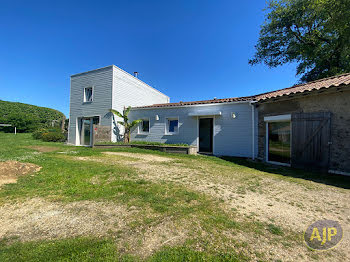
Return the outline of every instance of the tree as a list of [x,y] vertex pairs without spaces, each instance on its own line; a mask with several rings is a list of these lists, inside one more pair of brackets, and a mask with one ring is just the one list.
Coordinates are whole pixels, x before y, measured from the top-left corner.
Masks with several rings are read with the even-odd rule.
[[258,42],[256,46],[256,52],[253,58],[248,61],[252,65],[260,63],[264,63],[270,67],[276,67],[283,64],[294,62],[298,63],[296,74],[301,76],[301,82],[310,81],[343,73],[350,72],[350,0],[271,0],[266,8],[269,12],[266,16],[265,23],[262,25]]
[[124,132],[124,139],[123,137],[124,143],[129,143],[130,141],[130,133],[131,129],[142,121],[143,120],[135,120],[130,123],[128,117],[131,107],[129,106],[128,108],[124,107],[123,112],[124,113],[120,113],[120,112],[116,110],[110,109],[110,113],[111,112],[119,117],[123,119],[123,121],[118,121],[116,122],[120,124],[123,126],[124,126],[125,131]]

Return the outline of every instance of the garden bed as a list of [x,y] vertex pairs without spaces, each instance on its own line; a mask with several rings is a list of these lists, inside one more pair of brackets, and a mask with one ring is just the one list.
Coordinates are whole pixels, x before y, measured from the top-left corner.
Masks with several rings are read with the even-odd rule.
[[95,148],[137,148],[153,150],[169,153],[187,154],[191,154],[192,155],[197,154],[197,148],[194,146],[173,145],[159,144],[134,144],[132,143],[128,144],[114,143],[110,143],[106,144],[102,143],[100,144],[96,144],[92,146]]

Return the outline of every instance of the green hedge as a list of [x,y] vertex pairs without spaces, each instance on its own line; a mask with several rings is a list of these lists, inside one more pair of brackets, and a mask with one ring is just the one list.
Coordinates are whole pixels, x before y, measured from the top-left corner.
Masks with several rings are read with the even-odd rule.
[[34,139],[40,139],[47,142],[64,142],[66,139],[66,137],[64,133],[59,129],[48,129],[42,128],[37,130],[32,134]]

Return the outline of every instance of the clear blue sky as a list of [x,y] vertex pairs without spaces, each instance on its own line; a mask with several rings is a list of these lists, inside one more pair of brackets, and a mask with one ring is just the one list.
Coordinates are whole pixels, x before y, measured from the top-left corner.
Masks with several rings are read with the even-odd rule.
[[140,79],[168,95],[172,102],[243,96],[254,94],[290,86],[298,81],[295,75],[295,65],[288,65],[274,69],[262,65],[251,67],[247,61],[253,54],[260,27],[264,19],[265,0],[234,1],[230,0],[164,1],[145,0],[119,1],[33,1],[1,0],[0,17],[0,99],[27,103],[54,108],[64,112],[68,117],[69,109],[69,97],[70,75],[89,70],[114,64],[131,73],[138,70]]

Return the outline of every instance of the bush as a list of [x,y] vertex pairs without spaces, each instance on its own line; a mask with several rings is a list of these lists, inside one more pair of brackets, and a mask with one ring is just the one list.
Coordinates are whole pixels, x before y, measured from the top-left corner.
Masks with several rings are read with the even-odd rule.
[[65,136],[60,129],[50,129],[43,128],[36,130],[32,135],[34,139],[40,139],[47,142],[61,142],[65,141],[66,137]]
[[48,133],[48,130],[44,128],[40,128],[42,129],[39,129],[33,132],[32,135],[34,139],[42,139],[42,137],[44,133]]
[[65,135],[63,133],[59,132],[46,132],[48,133],[43,133],[41,137],[42,140],[48,142],[61,142],[65,141]]

